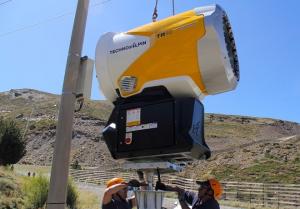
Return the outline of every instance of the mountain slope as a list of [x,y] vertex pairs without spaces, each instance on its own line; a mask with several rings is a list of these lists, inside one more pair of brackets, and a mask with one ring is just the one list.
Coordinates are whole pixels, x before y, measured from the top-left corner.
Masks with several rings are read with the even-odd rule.
[[[300,157],[299,153],[300,143],[299,137],[300,131],[300,125],[296,123],[286,121],[263,118],[214,114],[206,114],[205,119],[205,133],[206,141],[213,152],[212,158],[207,161],[194,161],[181,175],[192,177],[196,177],[205,173],[211,172],[222,179],[231,180],[237,179],[251,181],[258,181],[300,183],[300,179],[295,173],[300,172]],[[23,132],[27,145],[27,153],[20,162],[25,164],[50,165],[52,158],[59,104],[59,96],[47,93],[29,89],[18,89],[0,93],[0,117],[16,119],[19,126]],[[78,160],[81,165],[90,166],[99,166],[108,168],[118,166],[122,161],[115,162],[110,156],[105,144],[101,138],[101,132],[112,109],[112,105],[106,101],[86,101],[83,108],[80,112],[75,113],[74,130],[72,142],[71,161]],[[278,174],[271,178],[271,172],[277,172]]]

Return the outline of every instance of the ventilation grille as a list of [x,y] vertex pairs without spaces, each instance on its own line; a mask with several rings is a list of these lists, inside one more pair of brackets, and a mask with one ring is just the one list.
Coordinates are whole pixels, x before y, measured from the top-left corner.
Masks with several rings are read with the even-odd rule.
[[223,19],[223,24],[224,34],[226,46],[228,53],[230,61],[231,66],[233,70],[233,72],[238,81],[239,81],[240,78],[239,65],[237,53],[236,47],[232,31],[230,23],[226,14],[224,14]]
[[121,91],[128,93],[134,92],[132,91],[135,89],[137,81],[137,78],[132,76],[123,76],[120,81],[120,85]]

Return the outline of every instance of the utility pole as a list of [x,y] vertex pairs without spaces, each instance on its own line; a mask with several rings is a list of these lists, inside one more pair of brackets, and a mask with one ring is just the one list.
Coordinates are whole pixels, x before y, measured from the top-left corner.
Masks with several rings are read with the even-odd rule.
[[69,165],[72,133],[73,129],[73,124],[76,96],[76,89],[80,65],[81,53],[83,44],[85,28],[88,10],[89,0],[78,0],[77,8],[73,27],[72,34],[67,61],[65,74],[58,120],[52,166],[50,182],[50,185],[47,202],[47,209],[65,209],[66,207],[67,185],[69,169]]

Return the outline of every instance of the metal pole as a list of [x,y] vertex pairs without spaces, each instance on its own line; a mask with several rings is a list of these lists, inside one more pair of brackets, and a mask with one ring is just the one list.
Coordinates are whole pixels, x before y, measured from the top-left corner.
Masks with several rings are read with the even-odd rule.
[[77,83],[80,64],[81,53],[83,44],[86,21],[87,17],[89,0],[78,0],[77,8],[73,28],[67,61],[61,100],[58,122],[56,133],[56,138],[51,172],[50,185],[47,202],[47,209],[65,209],[66,205],[67,186],[69,167],[69,159],[71,143],[73,124],[76,95],[76,91],[75,93]]

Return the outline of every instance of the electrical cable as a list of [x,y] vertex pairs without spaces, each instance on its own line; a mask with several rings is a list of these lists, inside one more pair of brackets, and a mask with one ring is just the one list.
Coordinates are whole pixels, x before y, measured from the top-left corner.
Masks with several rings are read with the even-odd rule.
[[107,3],[113,0],[105,0],[97,3],[91,4],[91,7],[93,7]]
[[172,7],[173,17],[175,14],[175,0],[172,0]]
[[3,2],[2,3],[1,1],[0,6],[5,4],[13,0],[8,0]]
[[[63,18],[64,17],[75,13],[73,12],[68,12],[60,15],[49,18],[41,21],[34,24],[28,25],[11,31],[5,32],[1,34],[0,33],[0,38],[17,32],[25,30],[39,26],[51,21]],[[109,2],[113,0],[105,0],[100,2],[92,4],[91,7],[96,7],[96,6],[104,4]],[[11,1],[13,0],[8,0]]]
[[36,27],[45,23],[50,22],[54,20],[55,20],[59,19],[68,15],[70,15],[74,12],[70,12],[68,13],[64,13],[66,14],[59,15],[55,17],[49,18],[40,22],[30,25],[25,26],[14,30],[10,31],[0,34],[0,38],[17,32],[25,30]]

